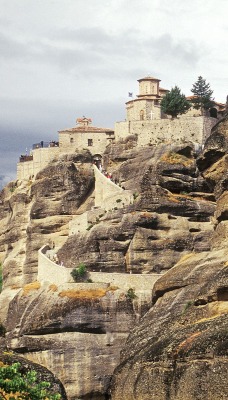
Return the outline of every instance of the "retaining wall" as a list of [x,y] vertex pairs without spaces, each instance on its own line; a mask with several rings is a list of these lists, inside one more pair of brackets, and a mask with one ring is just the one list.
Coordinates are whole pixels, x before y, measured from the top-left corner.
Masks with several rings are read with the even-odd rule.
[[49,281],[49,282],[57,285],[61,285],[62,283],[73,282],[73,279],[70,274],[72,270],[73,269],[64,268],[66,267],[57,264],[51,260],[46,256],[46,251],[49,250],[49,246],[43,246],[38,252],[38,277],[37,277],[39,281]]
[[145,274],[113,273],[93,272],[89,272],[88,277],[93,280],[93,284],[85,283],[74,283],[72,278],[70,274],[73,268],[68,268],[59,265],[54,262],[47,257],[46,252],[51,248],[47,245],[41,248],[38,252],[38,280],[42,282],[42,281],[46,281],[57,285],[61,285],[67,283],[71,285],[78,285],[77,287],[81,289],[85,288],[85,285],[88,289],[88,285],[94,285],[89,288],[100,287],[106,287],[109,285],[118,287],[125,290],[132,288],[136,290],[151,290],[154,284],[161,276],[161,274]]
[[29,161],[26,161],[17,163],[17,179],[19,180],[28,179],[32,177],[35,177],[38,172],[47,166],[49,162],[59,155],[59,147],[53,147],[41,148],[42,147],[32,150],[33,160]]
[[136,134],[138,138],[137,146],[145,146],[151,144],[158,144],[162,142],[173,142],[180,143],[190,141],[201,144],[205,143],[205,139],[209,136],[212,128],[218,121],[214,118],[201,116],[195,117],[184,117],[184,116],[173,120],[171,119],[165,119],[146,121],[133,121],[117,122],[115,125],[115,136],[116,140],[122,139],[131,134]]
[[133,200],[133,195],[131,191],[125,190],[118,186],[113,182],[101,173],[96,166],[94,166],[95,180],[95,207],[101,207],[106,210],[108,210],[116,207],[121,208],[126,205],[129,205]]

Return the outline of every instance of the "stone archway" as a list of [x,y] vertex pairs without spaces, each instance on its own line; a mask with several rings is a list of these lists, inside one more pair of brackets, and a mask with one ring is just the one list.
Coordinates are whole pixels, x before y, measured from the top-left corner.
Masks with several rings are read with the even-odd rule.
[[212,107],[212,109],[211,107],[209,111],[210,117],[217,118],[218,117],[218,113],[216,108],[214,107]]
[[99,170],[102,171],[102,156],[99,154],[95,154],[93,157],[93,161],[94,165],[96,165]]

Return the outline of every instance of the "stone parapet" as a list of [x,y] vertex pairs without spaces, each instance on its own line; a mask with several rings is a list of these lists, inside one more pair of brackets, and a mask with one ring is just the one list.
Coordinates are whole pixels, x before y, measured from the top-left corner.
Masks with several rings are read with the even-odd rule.
[[38,172],[47,166],[49,162],[53,160],[54,158],[59,156],[59,147],[55,147],[49,146],[51,147],[43,147],[35,148],[32,152],[32,160],[23,160],[23,162],[19,162],[17,165],[17,179],[20,180],[27,180],[35,177]]
[[117,185],[101,173],[96,166],[94,166],[95,180],[95,207],[101,207],[107,211],[107,210],[115,208],[123,208],[123,206],[131,204],[133,201],[133,195],[131,191],[125,190]]
[[129,288],[133,288],[135,290],[151,290],[154,284],[163,274],[141,274],[119,273],[88,272],[88,276],[92,281],[92,283],[74,283],[71,274],[72,268],[67,268],[63,266],[57,264],[46,256],[50,248],[47,244],[39,250],[38,255],[38,280],[41,282],[49,282],[53,284],[60,285],[68,283],[72,289],[73,288],[84,289],[89,287],[91,289],[104,287],[105,288],[111,285],[127,291]]
[[41,248],[38,252],[38,280],[42,282],[43,281],[47,281],[57,285],[61,285],[61,284],[69,282],[73,282],[73,279],[70,274],[72,270],[73,269],[64,268],[66,267],[57,264],[53,261],[47,257],[46,253],[49,249],[49,245],[46,245]]
[[201,116],[195,117],[187,117],[182,116],[181,118],[173,119],[165,119],[145,121],[131,121],[117,122],[115,125],[115,137],[117,141],[125,138],[129,135],[137,135],[138,139],[137,145],[140,146],[155,145],[161,143],[168,142],[182,143],[188,141],[196,143],[203,144],[210,133],[212,128],[218,121],[214,118]]

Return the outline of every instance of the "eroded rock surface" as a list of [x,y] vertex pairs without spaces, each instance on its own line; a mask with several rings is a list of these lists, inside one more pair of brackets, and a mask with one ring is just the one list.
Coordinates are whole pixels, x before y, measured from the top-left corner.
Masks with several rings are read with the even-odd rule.
[[60,259],[69,267],[76,266],[80,262],[84,262],[91,269],[114,272],[157,272],[169,269],[185,254],[190,251],[202,251],[210,249],[210,241],[213,231],[213,224],[211,220],[215,210],[215,200],[210,188],[199,174],[196,163],[194,146],[190,144],[178,145],[164,145],[139,149],[130,146],[124,149],[123,144],[116,144],[108,149],[105,157],[107,168],[112,168],[114,180],[119,182],[124,188],[133,190],[135,199],[133,204],[118,210],[104,210],[96,223],[90,226],[88,233],[71,236],[58,253]]
[[130,400],[148,400],[152,398],[156,400],[175,399],[195,400],[219,400],[228,398],[228,385],[227,381],[228,371],[228,320],[227,316],[228,308],[227,214],[227,145],[228,141],[227,118],[215,127],[211,137],[207,140],[203,153],[198,160],[198,164],[206,180],[214,192],[217,199],[217,206],[215,214],[215,224],[216,228],[212,238],[212,250],[208,252],[192,253],[183,257],[178,263],[156,282],[153,291],[153,306],[130,335],[122,352],[121,362],[115,372],[111,390],[113,400],[123,399]]
[[[37,272],[37,251],[42,245],[55,242],[59,259],[67,267],[77,266],[82,261],[90,271],[133,273],[144,273],[157,272],[162,276],[154,288],[154,305],[145,316],[129,338],[112,386],[112,397],[128,399],[166,399],[175,393],[175,399],[184,398],[184,390],[193,390],[183,379],[179,385],[177,377],[188,374],[196,376],[197,367],[200,372],[205,364],[211,380],[210,366],[217,369],[222,356],[225,370],[224,347],[219,342],[224,338],[226,302],[226,280],[227,262],[222,243],[227,237],[226,214],[226,180],[224,173],[227,160],[223,150],[213,161],[220,166],[217,170],[209,163],[197,162],[198,151],[192,143],[166,144],[139,149],[135,145],[135,138],[131,137],[126,142],[109,146],[104,157],[106,170],[111,171],[116,182],[134,193],[134,200],[131,205],[119,209],[103,210],[95,222],[83,233],[68,236],[69,230],[68,224],[76,215],[91,209],[94,204],[94,179],[91,156],[88,152],[65,156],[51,164],[38,174],[35,181],[8,185],[1,194],[0,213],[2,217],[1,223],[0,249],[4,264],[4,290],[0,297],[1,321],[5,320],[7,345],[27,358],[47,367],[64,383],[68,398],[101,399],[107,398],[111,375],[119,360],[119,355],[128,335],[140,318],[151,306],[151,294],[134,299],[127,297],[125,292],[117,288],[104,289],[102,283],[93,290],[89,283],[86,289],[36,282]],[[194,358],[189,342],[201,345],[205,341],[204,364],[197,364],[198,357]],[[216,371],[219,386],[224,379],[222,366],[219,375]],[[213,353],[214,360],[208,368],[209,350]],[[174,370],[180,359],[182,364],[176,377]],[[207,147],[210,152],[210,141],[201,156],[206,158]],[[153,375],[158,385],[151,389]],[[221,338],[215,339],[215,332],[221,332]]]
[[4,287],[10,286],[19,287],[36,279],[37,271],[37,267],[38,249],[46,243],[55,241],[56,246],[61,246],[67,238],[68,232],[68,222],[90,195],[94,187],[94,180],[93,171],[91,165],[91,154],[86,152],[85,153],[65,156],[49,165],[38,174],[34,182],[30,181],[16,182],[9,185],[1,192],[0,215],[0,255],[2,260],[4,260]]
[[126,292],[100,284],[84,284],[83,288],[75,284],[58,287],[49,283],[41,285],[37,282],[26,286],[11,302],[6,323],[6,342],[7,346],[32,361],[40,364],[51,370],[62,382],[66,390],[68,399],[82,398],[101,399],[107,393],[113,371],[119,360],[119,354],[129,332],[138,320],[142,313],[148,310],[151,296],[150,292],[147,298],[132,300],[126,296]]

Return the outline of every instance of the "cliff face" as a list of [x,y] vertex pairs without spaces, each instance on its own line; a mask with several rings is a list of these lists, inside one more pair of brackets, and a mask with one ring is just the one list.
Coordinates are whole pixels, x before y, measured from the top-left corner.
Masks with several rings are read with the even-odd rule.
[[1,192],[0,213],[0,255],[4,262],[4,287],[15,285],[15,287],[20,287],[24,284],[32,281],[36,279],[37,271],[37,251],[44,244],[55,241],[57,246],[61,246],[68,234],[68,222],[91,193],[94,186],[93,172],[91,166],[91,155],[85,151],[85,153],[62,157],[62,158],[53,163],[38,174],[35,182],[29,181],[18,182],[12,183]]
[[[94,180],[91,155],[86,152],[64,156],[51,164],[38,174],[34,182],[11,184],[2,191],[0,204],[1,222],[0,250],[4,263],[4,289],[0,297],[1,318],[7,328],[6,343],[9,348],[21,353],[25,357],[48,368],[63,382],[68,398],[101,399],[107,397],[110,380],[129,332],[133,331],[128,340],[112,388],[112,398],[148,399],[157,394],[151,390],[150,380],[154,373],[159,381],[159,393],[172,393],[172,375],[186,341],[187,350],[193,338],[200,339],[197,323],[204,334],[200,343],[205,339],[219,364],[220,350],[214,352],[216,321],[223,326],[226,303],[226,259],[222,242],[227,241],[226,211],[226,151],[220,149],[215,133],[214,146],[216,155],[210,164],[212,144],[209,140],[197,163],[198,152],[192,143],[152,146],[141,149],[135,147],[134,137],[108,148],[104,157],[105,167],[122,186],[134,192],[134,203],[121,209],[102,210],[97,219],[85,232],[68,236],[69,231],[68,224],[74,216],[92,208],[94,204]],[[37,251],[42,245],[54,242],[60,260],[67,267],[77,266],[82,261],[90,271],[133,273],[159,273],[161,277],[155,286],[153,295],[155,305],[151,308],[152,291],[141,291],[136,299],[129,297],[126,290],[103,284],[68,284],[57,286],[49,282],[37,282]],[[218,342],[223,357],[223,327]],[[226,122],[217,126],[226,138]],[[133,330],[138,321],[147,312],[140,324]],[[143,374],[144,365],[148,375]],[[165,389],[163,383],[163,375],[164,370]],[[151,350],[152,343],[156,354]],[[219,168],[213,166],[218,162]]]
[[206,181],[214,192],[217,202],[215,215],[216,219],[216,228],[211,241],[212,247],[211,251],[197,253],[193,252],[181,259],[177,264],[155,283],[153,291],[153,300],[154,304],[130,335],[121,355],[121,363],[115,372],[112,384],[112,399],[165,399],[183,399],[187,400],[200,399],[214,400],[227,399],[228,387],[227,381],[228,369],[227,352],[228,346],[228,321],[227,317],[228,303],[227,220],[228,211],[227,190],[227,176],[228,122],[227,118],[215,127],[211,136],[206,143],[204,150],[198,161],[199,167]]
[[68,399],[81,398],[101,398],[107,391],[113,371],[119,360],[119,353],[128,334],[138,318],[136,314],[141,311],[133,302],[124,295],[123,291],[100,284],[84,284],[84,288],[78,288],[78,284],[65,285],[58,287],[49,283],[41,285],[29,284],[11,301],[6,323],[7,333],[6,341],[8,347],[22,354],[30,360],[45,366],[63,383],[67,393]]
[[87,233],[69,237],[58,253],[60,259],[64,261],[64,265],[71,266],[84,261],[88,267],[104,271],[117,272],[160,272],[170,268],[185,254],[190,251],[210,250],[209,241],[213,231],[213,225],[211,221],[215,208],[215,198],[210,188],[198,173],[194,151],[192,144],[175,146],[165,145],[137,150],[131,143],[113,145],[105,155],[107,169],[113,170],[113,178],[124,187],[133,191],[135,199],[133,204],[120,210],[103,210],[97,221]]

